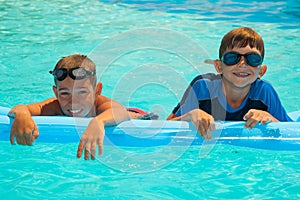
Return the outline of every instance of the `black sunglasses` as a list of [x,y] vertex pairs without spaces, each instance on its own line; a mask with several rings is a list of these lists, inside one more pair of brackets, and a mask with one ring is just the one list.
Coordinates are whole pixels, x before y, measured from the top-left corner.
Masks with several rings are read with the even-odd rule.
[[68,69],[62,68],[56,69],[52,71],[49,71],[49,73],[53,75],[55,79],[55,80],[62,81],[69,75],[73,80],[80,80],[86,78],[88,76],[95,75],[95,70],[91,72],[92,71],[88,71],[83,68],[79,67],[75,67],[75,68]]
[[244,57],[247,64],[253,67],[256,67],[262,64],[263,60],[263,59],[260,54],[256,53],[253,52],[244,54],[240,54],[236,52],[228,52],[224,54],[221,59],[224,64],[227,65],[234,65],[240,62],[242,56]]

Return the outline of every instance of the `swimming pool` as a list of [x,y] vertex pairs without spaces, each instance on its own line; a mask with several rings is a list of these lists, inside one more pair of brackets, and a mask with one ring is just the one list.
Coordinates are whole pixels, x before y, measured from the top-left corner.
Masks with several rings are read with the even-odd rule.
[[[202,64],[205,58],[217,58],[219,42],[224,33],[240,25],[253,27],[260,33],[265,41],[266,49],[265,61],[269,68],[264,78],[272,83],[278,92],[288,113],[300,109],[299,100],[300,73],[299,58],[299,1],[215,1],[153,1],[146,1],[61,1],[35,1],[3,2],[0,6],[1,64],[1,83],[0,98],[1,106],[10,107],[16,104],[37,101],[53,96],[51,88],[52,77],[47,73],[61,56],[77,53],[83,53],[99,58],[101,49],[109,56],[103,61],[109,65],[99,64],[100,79],[104,83],[103,94],[115,98],[127,106],[133,106],[159,112],[161,117],[165,118],[181,97],[184,90],[195,74],[212,70],[211,66]],[[295,151],[274,151],[223,145],[207,146],[209,153],[196,147],[170,147],[163,149],[156,147],[143,149],[126,147],[106,146],[104,156],[93,163],[75,159],[76,143],[64,144],[36,143],[33,147],[12,146],[7,142],[0,142],[1,173],[0,184],[0,194],[7,199],[65,198],[150,199],[190,199],[194,198],[217,199],[297,199],[300,195],[300,180],[299,153]],[[129,157],[121,157],[120,151],[128,152]],[[148,31],[139,41],[135,36]],[[147,159],[137,159],[135,155],[144,155]],[[154,44],[160,44],[159,48],[155,48]],[[188,52],[184,46],[189,46]]]

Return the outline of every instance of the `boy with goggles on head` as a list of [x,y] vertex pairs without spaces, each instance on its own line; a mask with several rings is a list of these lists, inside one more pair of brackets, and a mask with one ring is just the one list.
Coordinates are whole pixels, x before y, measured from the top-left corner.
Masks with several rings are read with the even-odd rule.
[[210,73],[197,76],[190,84],[182,99],[169,116],[167,120],[179,120],[192,121],[201,136],[211,139],[211,131],[215,129],[215,125],[214,120],[240,121],[245,120],[245,127],[251,129],[258,123],[264,124],[269,122],[288,121],[292,121],[286,112],[280,101],[278,96],[271,84],[260,79],[266,72],[267,66],[262,64],[264,56],[264,42],[258,33],[251,29],[246,27],[242,27],[230,31],[222,39],[219,51],[219,60],[214,60],[213,63],[218,74],[214,74]]
[[94,117],[90,122],[83,134],[79,143],[77,153],[77,157],[80,158],[84,149],[84,158],[87,159],[91,158],[94,159],[97,145],[100,156],[102,154],[104,131],[104,126],[109,124],[112,125],[128,119],[129,117],[136,118],[138,114],[129,113],[120,103],[101,95],[102,86],[101,82],[97,84],[96,71],[96,65],[87,57],[82,55],[77,54],[65,57],[64,57],[57,63],[54,70],[49,72],[54,76],[55,85],[53,88],[56,98],[51,98],[42,102],[26,105],[16,105],[9,113],[9,117],[14,117],[14,121],[11,129],[10,140],[13,145],[15,137],[18,144],[29,145],[38,137],[38,128],[31,116],[46,116],[61,115],[79,117]]

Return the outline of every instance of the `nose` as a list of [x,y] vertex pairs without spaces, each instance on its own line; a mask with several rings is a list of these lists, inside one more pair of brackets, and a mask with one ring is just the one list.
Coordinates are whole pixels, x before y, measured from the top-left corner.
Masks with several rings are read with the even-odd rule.
[[76,104],[80,102],[80,97],[78,95],[74,94],[73,94],[70,99],[70,102],[71,100],[72,104]]
[[244,56],[241,56],[240,61],[238,63],[239,67],[243,67],[246,66],[247,62],[246,64],[246,60]]

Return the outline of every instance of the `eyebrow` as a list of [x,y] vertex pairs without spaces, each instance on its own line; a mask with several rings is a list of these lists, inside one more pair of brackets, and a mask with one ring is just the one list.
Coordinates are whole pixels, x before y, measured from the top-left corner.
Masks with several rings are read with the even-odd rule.
[[58,91],[63,91],[64,90],[69,91],[69,89],[67,88],[59,88]]
[[[80,87],[76,88],[74,89],[74,88],[70,90],[72,90],[85,89],[89,90],[88,89],[88,87]],[[71,89],[65,88],[59,88],[58,91],[66,90],[68,91]]]

